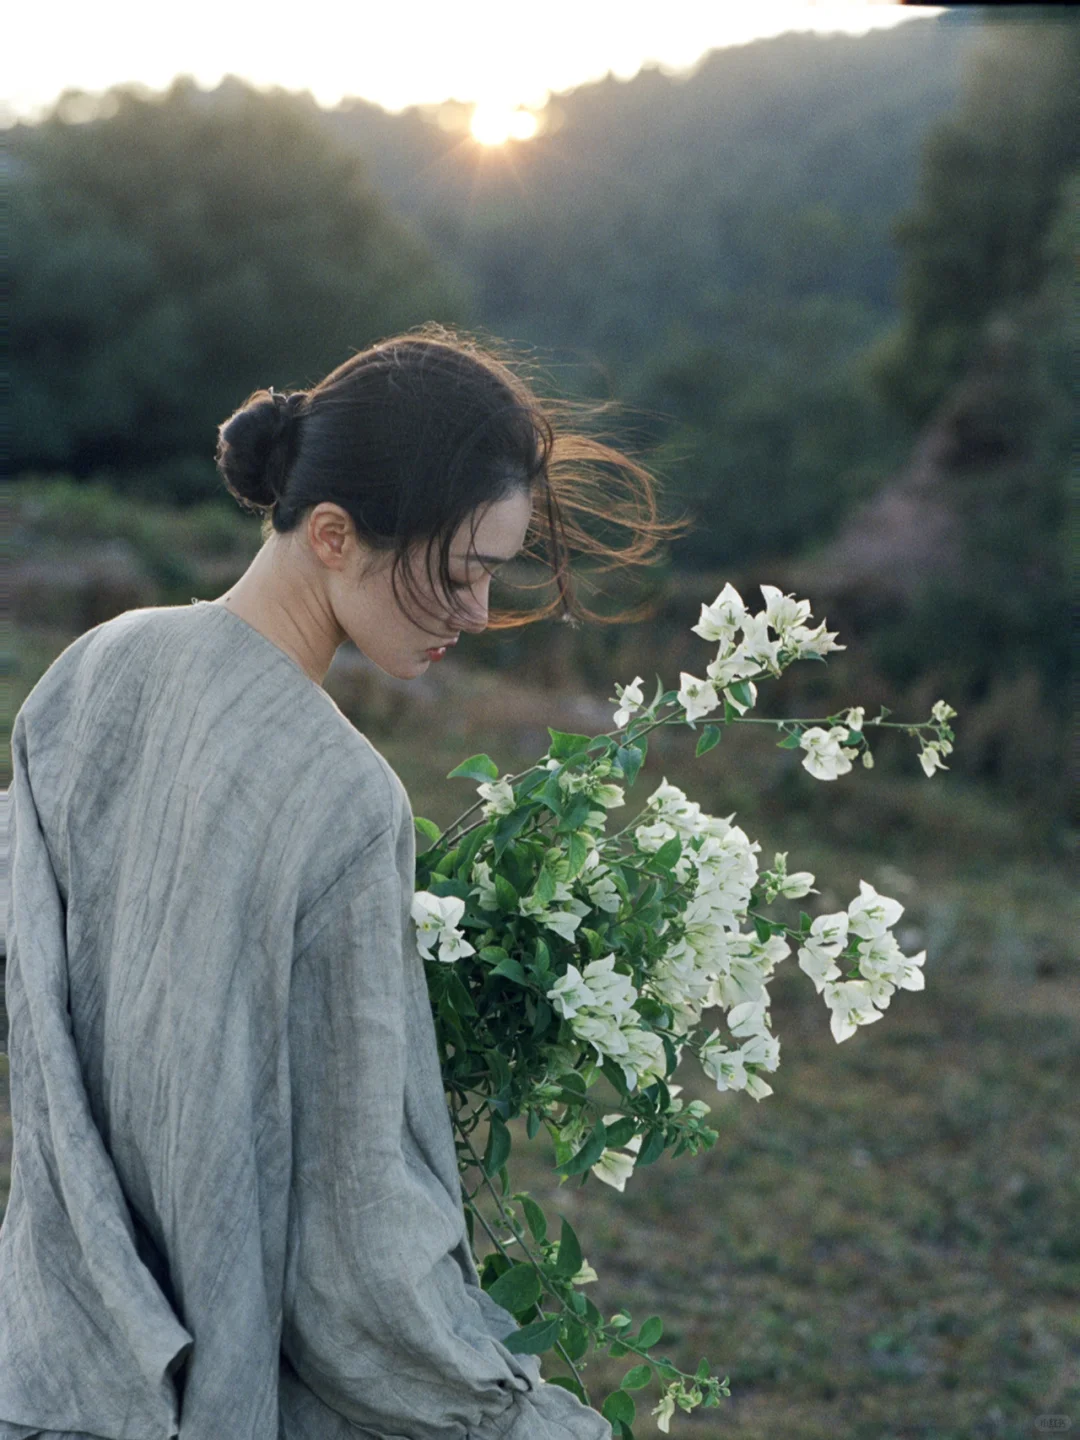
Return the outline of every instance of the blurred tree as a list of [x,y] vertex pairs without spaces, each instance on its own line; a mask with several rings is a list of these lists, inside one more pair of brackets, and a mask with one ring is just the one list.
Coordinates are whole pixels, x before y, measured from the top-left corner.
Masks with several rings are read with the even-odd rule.
[[357,156],[329,136],[310,97],[258,93],[234,79],[209,95],[180,79],[161,97],[145,98],[126,88],[109,92],[99,117],[80,124],[66,120],[64,102],[41,125],[17,128],[10,137],[13,160],[12,456],[15,468],[68,469],[78,475],[111,471],[117,484],[145,488],[148,474],[172,499],[193,501],[216,488],[212,465],[216,425],[257,385],[300,386],[312,383],[355,348],[422,319],[458,319],[461,304],[409,227],[387,214]]
[[1024,6],[991,12],[956,111],[934,127],[925,144],[916,203],[896,224],[895,235],[902,254],[902,317],[896,329],[882,340],[871,358],[871,371],[887,403],[915,424],[925,421],[974,359],[985,320],[1004,306],[1036,294],[1046,277],[1048,260],[1041,241],[1059,205],[1064,182],[1080,161],[1080,12],[1074,7]]

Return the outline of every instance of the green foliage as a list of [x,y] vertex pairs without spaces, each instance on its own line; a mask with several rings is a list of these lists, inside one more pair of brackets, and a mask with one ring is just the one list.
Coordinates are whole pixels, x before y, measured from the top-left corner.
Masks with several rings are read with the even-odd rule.
[[420,241],[386,213],[360,161],[329,136],[311,99],[259,93],[233,80],[208,97],[180,79],[162,96],[148,100],[124,89],[111,92],[99,119],[69,124],[56,113],[35,127],[20,126],[8,136],[13,161],[11,274],[18,301],[13,308],[12,458],[16,468],[62,466],[80,474],[108,468],[120,486],[141,487],[147,464],[199,454],[202,469],[162,476],[164,493],[186,502],[217,489],[211,460],[216,426],[258,385],[310,385],[353,349],[388,331],[436,314],[450,319],[453,305]]
[[985,320],[1004,307],[1037,293],[1047,276],[1048,260],[1044,240],[1062,200],[1062,186],[1080,163],[1080,98],[1075,81],[1080,58],[1080,16],[1067,6],[1052,12],[987,22],[957,110],[935,125],[924,146],[916,203],[894,227],[903,258],[902,319],[896,331],[880,343],[872,370],[888,404],[914,422],[925,420],[977,356],[977,346]]

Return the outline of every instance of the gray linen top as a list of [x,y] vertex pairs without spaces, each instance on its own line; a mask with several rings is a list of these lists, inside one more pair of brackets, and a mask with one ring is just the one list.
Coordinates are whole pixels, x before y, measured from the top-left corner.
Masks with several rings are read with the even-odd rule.
[[512,1355],[501,1344],[515,1321],[481,1291],[467,1240],[456,1160],[423,968],[410,915],[415,859],[412,808],[397,774],[299,665],[233,611],[205,602],[132,610],[83,634],[58,657],[21,706],[13,731],[12,889],[7,912],[7,992],[14,1145],[11,1199],[0,1233],[0,1438],[55,1432],[131,1440],[611,1440],[609,1423],[562,1388],[542,1382],[536,1358]]

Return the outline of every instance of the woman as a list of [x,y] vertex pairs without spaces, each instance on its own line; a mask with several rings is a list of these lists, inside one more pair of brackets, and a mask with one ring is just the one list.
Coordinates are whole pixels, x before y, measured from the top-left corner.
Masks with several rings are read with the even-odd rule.
[[[236,585],[214,601],[130,611],[81,635],[49,668],[17,714],[13,739],[13,863],[7,975],[14,1147],[11,1199],[0,1237],[0,1437],[219,1440],[601,1440],[609,1424],[501,1344],[515,1321],[481,1291],[466,1235],[456,1161],[421,960],[410,924],[415,839],[410,803],[395,773],[320,687],[337,646],[348,637],[387,674],[417,677],[460,636],[487,627],[490,574],[521,551],[538,508],[545,517],[555,579],[565,615],[575,607],[566,569],[567,541],[617,560],[645,561],[672,526],[658,520],[647,473],[598,442],[558,435],[526,385],[491,355],[433,326],[360,352],[307,393],[258,392],[221,427],[217,463],[231,493],[264,514],[264,546]],[[565,459],[616,465],[641,505],[590,507],[582,475],[566,476]],[[617,552],[565,521],[574,508],[627,524],[632,543]]]

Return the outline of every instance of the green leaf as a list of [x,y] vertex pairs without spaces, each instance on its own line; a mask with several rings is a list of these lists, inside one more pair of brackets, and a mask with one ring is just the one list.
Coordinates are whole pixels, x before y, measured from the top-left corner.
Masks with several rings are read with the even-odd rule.
[[587,1084],[584,1076],[579,1071],[566,1071],[559,1076],[559,1083],[564,1090],[573,1091],[583,1096],[587,1093]]
[[419,816],[414,816],[414,825],[421,834],[432,843],[436,842],[442,832],[437,824],[429,819]]
[[491,970],[491,974],[505,977],[520,985],[528,985],[528,979],[519,961],[512,957],[507,957],[496,964]]
[[664,868],[670,869],[675,864],[682,854],[682,846],[680,838],[676,835],[664,843],[655,854],[654,859],[657,864]]
[[510,1353],[538,1354],[552,1347],[557,1342],[560,1325],[559,1317],[534,1321],[509,1335],[501,1342]]
[[561,1225],[561,1235],[554,1268],[556,1276],[570,1280],[581,1269],[583,1258],[579,1241],[573,1229],[564,1218]]
[[458,853],[456,849],[450,849],[440,860],[435,867],[434,873],[443,877],[447,877],[453,874],[457,865],[458,857]]
[[752,703],[752,699],[749,687],[749,682],[745,681],[739,681],[726,688],[730,691],[731,696],[742,705],[749,707]]
[[616,1148],[624,1146],[637,1132],[637,1122],[633,1116],[625,1116],[607,1127],[607,1148]]
[[542,803],[554,812],[558,816],[562,816],[565,803],[565,798],[556,774],[552,773],[536,797]]
[[695,1373],[695,1379],[700,1381],[709,1378],[710,1372],[710,1364],[706,1357],[703,1356]]
[[543,999],[537,1002],[535,1015],[532,1027],[532,1033],[537,1036],[546,1030],[554,1013],[553,1009],[547,1001]]
[[801,731],[796,731],[789,734],[782,740],[778,744],[778,748],[783,748],[789,750],[800,749]]
[[636,1365],[628,1371],[621,1381],[621,1389],[626,1390],[632,1390],[641,1389],[648,1385],[652,1378],[652,1368],[648,1363]]
[[508,958],[508,953],[502,946],[489,945],[481,948],[478,953],[479,958],[489,963],[494,964],[504,959]]
[[550,753],[551,757],[560,760],[566,760],[588,749],[594,737],[562,732],[547,727],[551,738]]
[[650,1164],[656,1161],[665,1149],[665,1137],[662,1128],[649,1133],[637,1155],[636,1165],[641,1166]]
[[483,1170],[485,1175],[490,1178],[504,1165],[511,1151],[511,1137],[505,1123],[494,1113],[491,1117],[488,1139],[483,1160]]
[[493,760],[486,754],[482,753],[468,758],[449,773],[446,778],[467,778],[484,782],[497,780],[499,776],[499,771]]
[[495,860],[499,860],[512,839],[521,831],[531,818],[534,812],[531,807],[517,810],[500,818],[496,827],[493,838],[493,844]]
[[576,1321],[567,1319],[564,1323],[564,1334],[562,1342],[564,1348],[570,1361],[575,1362],[585,1354],[589,1346],[589,1334],[586,1328]]
[[570,1160],[555,1168],[569,1177],[587,1170],[598,1161],[606,1145],[606,1128],[602,1120],[597,1120],[593,1130],[583,1146]]
[[585,837],[580,832],[576,832],[570,836],[568,847],[568,879],[573,879],[580,873],[589,853],[589,845]]
[[545,908],[549,906],[554,898],[556,886],[555,877],[546,865],[541,868],[534,891],[537,903]]
[[511,883],[501,873],[495,873],[494,878],[494,886],[497,900],[501,909],[506,912],[517,913],[519,905],[519,896]]
[[698,741],[695,752],[696,757],[706,753],[718,744],[722,736],[722,731],[719,727],[712,725],[707,725]]
[[754,928],[760,942],[766,942],[771,938],[772,932],[772,926],[770,922],[759,917],[754,917]]
[[804,935],[810,932],[812,928],[812,921],[810,916],[805,912],[800,912],[799,919],[799,932]]
[[636,1338],[636,1342],[641,1349],[648,1350],[659,1341],[663,1333],[663,1322],[659,1316],[652,1316],[644,1322]]
[[519,1197],[529,1228],[534,1240],[538,1243],[544,1242],[547,1235],[547,1221],[543,1211],[536,1201],[527,1195],[520,1195]]
[[611,1422],[621,1422],[628,1425],[633,1423],[636,1413],[636,1406],[634,1400],[624,1390],[620,1389],[608,1395],[601,1408],[601,1414]]
[[633,784],[639,772],[645,756],[645,747],[644,742],[634,743],[629,746],[619,746],[616,751],[616,761],[628,786]]
[[531,1140],[535,1137],[541,1127],[542,1121],[540,1114],[534,1110],[529,1110],[527,1115],[526,1128],[527,1138]]
[[529,1309],[538,1302],[541,1294],[540,1276],[531,1264],[521,1263],[513,1266],[495,1281],[487,1292],[495,1302],[513,1314]]

